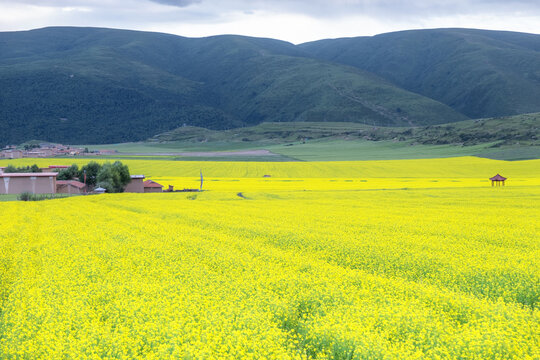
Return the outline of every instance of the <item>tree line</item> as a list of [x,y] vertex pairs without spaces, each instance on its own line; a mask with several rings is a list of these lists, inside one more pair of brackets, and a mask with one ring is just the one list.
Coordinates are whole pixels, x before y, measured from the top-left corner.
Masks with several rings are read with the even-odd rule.
[[68,168],[60,170],[57,177],[58,180],[72,180],[76,179],[86,184],[91,189],[98,187],[104,188],[108,193],[114,193],[123,192],[126,185],[130,183],[131,178],[128,166],[119,161],[112,163],[107,162],[102,164],[93,161],[79,168],[77,164],[73,164]]
[[4,170],[5,173],[41,173],[42,171],[37,164],[34,164],[30,166],[15,167],[14,165],[9,164]]

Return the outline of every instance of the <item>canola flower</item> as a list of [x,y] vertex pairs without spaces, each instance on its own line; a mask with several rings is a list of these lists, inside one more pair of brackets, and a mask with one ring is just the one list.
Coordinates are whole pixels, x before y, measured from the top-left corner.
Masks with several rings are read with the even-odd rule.
[[[540,160],[512,161],[503,161],[472,157],[461,157],[442,159],[385,160],[375,161],[290,162],[233,162],[211,161],[182,161],[147,159],[137,157],[133,159],[121,158],[122,163],[128,164],[131,174],[143,174],[149,177],[198,177],[200,169],[206,177],[239,179],[243,178],[260,178],[264,175],[270,175],[274,178],[327,178],[332,179],[355,178],[374,178],[397,179],[423,178],[440,180],[444,179],[467,178],[486,179],[498,172],[511,179],[527,180],[533,178],[540,178]],[[51,165],[70,165],[74,163],[82,166],[90,161],[106,162],[116,160],[108,157],[95,159],[78,158],[74,159],[50,158],[29,158],[6,160],[0,160],[0,166],[6,166],[10,164],[17,166],[29,166],[35,164],[44,167]]]
[[[540,357],[540,301],[539,176],[517,176],[507,187],[497,189],[463,169],[460,178],[442,179],[426,168],[418,178],[394,177],[379,169],[374,178],[330,177],[334,164],[311,164],[320,177],[302,177],[289,168],[290,178],[220,177],[217,163],[207,191],[194,194],[121,194],[79,197],[34,203],[2,202],[0,241],[0,359],[433,359],[536,359]],[[516,163],[513,169],[534,174],[536,162]],[[254,165],[257,173],[267,171],[262,165],[222,163],[228,169]],[[449,166],[457,159],[439,160],[441,167]],[[181,184],[196,179],[170,176]],[[376,170],[380,163],[357,165]],[[404,161],[402,174],[413,164]]]

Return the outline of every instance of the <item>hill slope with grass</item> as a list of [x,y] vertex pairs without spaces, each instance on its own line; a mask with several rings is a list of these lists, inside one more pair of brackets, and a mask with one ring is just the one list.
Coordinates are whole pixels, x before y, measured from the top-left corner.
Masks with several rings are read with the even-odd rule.
[[373,73],[407,90],[435,99],[472,118],[479,118],[514,115],[540,111],[540,35],[511,32],[462,29],[433,29],[396,32],[369,37],[361,37],[324,40],[303,44],[299,47],[315,58],[348,65]]
[[179,128],[153,137],[147,142],[134,146],[135,151],[128,149],[131,145],[119,146],[120,151],[128,150],[138,153],[151,152],[200,151],[216,150],[265,149],[292,159],[305,160],[361,160],[442,157],[466,155],[473,155],[497,159],[511,160],[540,159],[540,112],[513,116],[461,121],[456,123],[413,127],[382,127],[359,124],[332,122],[263,123],[255,126],[219,131],[189,126]]
[[222,36],[194,39],[164,34],[109,29],[61,27],[19,32],[0,32],[0,143],[19,143],[32,138],[71,143],[105,143],[141,140],[184,124],[214,129],[224,129],[268,122],[311,121],[344,121],[389,126],[423,125],[458,121],[467,118],[442,103],[402,89],[370,73],[351,67],[310,58],[298,47],[284,41],[236,36]]
[[256,142],[265,141],[269,143],[280,143],[318,139],[335,139],[348,140],[361,139],[374,141],[385,140],[410,141],[420,144],[445,145],[473,145],[496,142],[500,145],[511,145],[517,143],[533,146],[540,146],[540,113],[532,113],[513,116],[462,121],[449,124],[433,125],[417,127],[383,127],[337,122],[303,122],[281,123],[264,123],[254,126],[219,131],[197,127],[185,126],[155,136],[148,140],[152,143],[175,142],[196,142],[203,143],[224,141],[228,140],[234,142]]

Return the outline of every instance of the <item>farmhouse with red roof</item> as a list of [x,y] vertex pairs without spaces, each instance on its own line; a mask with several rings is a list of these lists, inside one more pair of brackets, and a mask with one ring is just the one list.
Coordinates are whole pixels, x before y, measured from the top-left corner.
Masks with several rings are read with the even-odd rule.
[[145,193],[156,192],[163,192],[163,185],[160,184],[152,180],[148,180],[144,182],[144,191]]

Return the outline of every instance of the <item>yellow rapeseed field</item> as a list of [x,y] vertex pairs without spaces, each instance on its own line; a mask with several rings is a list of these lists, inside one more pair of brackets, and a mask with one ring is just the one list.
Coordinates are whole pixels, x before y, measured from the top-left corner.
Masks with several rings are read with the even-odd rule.
[[[514,161],[503,161],[471,157],[464,157],[440,159],[391,160],[377,161],[343,161],[321,162],[256,162],[180,161],[147,159],[143,157],[139,159],[121,159],[122,162],[128,165],[132,174],[144,174],[148,177],[198,177],[200,169],[206,177],[233,178],[259,178],[265,175],[270,175],[275,178],[386,178],[394,179],[401,178],[432,178],[437,179],[476,178],[485,180],[494,175],[493,171],[499,172],[507,177],[520,180],[540,177],[540,160]],[[104,162],[116,159],[103,157],[98,159],[44,158],[28,158],[8,160],[0,160],[0,166],[11,164],[18,166],[37,164],[44,167],[51,165],[70,165],[74,163],[82,165],[92,161]]]
[[[540,337],[540,161],[506,162],[472,158],[421,160],[314,163],[248,163],[127,160],[132,173],[142,173],[166,185],[198,187],[199,169],[205,174],[204,193],[124,194],[85,196],[38,202],[0,202],[0,359],[540,359]],[[498,172],[510,179],[506,187],[492,188],[487,178]],[[28,159],[8,163],[50,165],[50,160]]]

